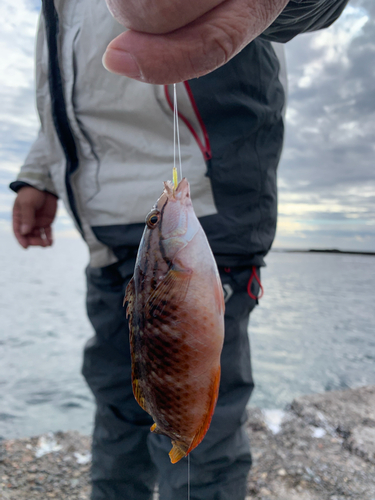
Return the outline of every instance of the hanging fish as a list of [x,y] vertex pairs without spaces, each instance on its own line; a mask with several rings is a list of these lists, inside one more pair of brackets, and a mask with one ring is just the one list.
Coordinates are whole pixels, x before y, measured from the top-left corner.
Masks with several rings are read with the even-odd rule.
[[125,299],[129,321],[132,364],[132,381],[135,398],[141,407],[152,416],[154,423],[150,431],[168,436],[172,441],[173,446],[169,454],[172,463],[178,462],[201,442],[209,428],[217,400],[220,380],[220,357],[224,336],[224,303],[222,287],[216,264],[204,232],[195,214],[191,201],[189,184],[184,177],[175,189],[170,181],[164,183],[164,191],[152,210],[146,217],[146,225],[139,249],[134,274],[127,287]]

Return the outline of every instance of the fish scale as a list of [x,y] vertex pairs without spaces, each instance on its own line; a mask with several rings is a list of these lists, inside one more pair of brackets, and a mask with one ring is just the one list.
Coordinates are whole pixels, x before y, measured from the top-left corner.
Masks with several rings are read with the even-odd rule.
[[215,261],[206,238],[192,207],[188,182],[184,178],[175,190],[171,183],[165,183],[164,192],[146,219],[146,225],[139,249],[133,278],[128,285],[125,298],[129,323],[132,364],[132,379],[134,395],[140,406],[153,417],[152,431],[170,437],[173,446],[170,455],[173,464],[185,456],[201,442],[209,427],[217,400],[220,377],[220,358],[224,333],[224,302],[221,284]]

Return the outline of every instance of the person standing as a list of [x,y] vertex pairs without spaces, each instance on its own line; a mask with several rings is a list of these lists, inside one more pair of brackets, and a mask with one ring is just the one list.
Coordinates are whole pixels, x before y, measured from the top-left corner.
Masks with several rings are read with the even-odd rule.
[[148,432],[153,420],[137,405],[132,394],[128,328],[122,303],[126,286],[131,277],[147,211],[161,193],[162,181],[170,177],[173,153],[172,83],[177,82],[183,169],[191,185],[193,203],[217,261],[226,298],[225,331],[219,399],[210,429],[202,443],[191,454],[191,498],[198,500],[244,500],[246,493],[246,478],[251,465],[251,454],[245,429],[246,407],[254,386],[247,329],[250,313],[256,305],[260,287],[260,271],[275,236],[277,209],[276,173],[283,143],[285,95],[285,78],[282,53],[275,42],[286,42],[300,33],[327,27],[338,18],[348,0],[210,0],[204,3],[175,0],[107,0],[112,16],[103,0],[44,0],[37,40],[37,103],[42,127],[18,177],[10,186],[17,194],[13,211],[13,227],[16,238],[24,248],[33,245],[46,247],[52,244],[52,228],[58,197],[62,200],[90,250],[90,262],[87,268],[87,311],[95,333],[85,347],[83,373],[96,399],[97,407],[93,439],[92,500],[119,499],[150,500],[157,482],[161,500],[181,500],[187,496],[186,461],[169,464],[169,439]]

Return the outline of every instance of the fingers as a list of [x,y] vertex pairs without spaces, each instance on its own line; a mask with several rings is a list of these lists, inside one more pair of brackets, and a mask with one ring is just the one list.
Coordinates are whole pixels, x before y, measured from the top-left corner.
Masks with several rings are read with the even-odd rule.
[[190,23],[225,1],[226,0],[206,0],[203,2],[200,0],[190,0],[187,2],[184,0],[122,0],[106,0],[108,7],[115,19],[129,29],[146,33],[158,34],[171,32],[184,26]]
[[19,191],[14,204],[13,213],[13,227],[16,237],[18,235],[21,241],[25,242],[24,236],[28,235],[35,227],[35,219],[37,210],[42,206],[45,200],[45,194],[42,192],[32,187],[22,187]]
[[30,246],[36,246],[47,247],[51,246],[53,242],[52,237],[52,231],[50,227],[48,228],[49,227],[45,228],[38,228],[34,229],[32,233],[27,236],[28,244]]
[[22,247],[26,249],[29,245],[27,237],[22,234],[21,231],[21,227],[22,221],[20,209],[17,202],[17,198],[16,200],[13,209],[13,220],[12,218],[13,225],[13,231],[16,238],[19,243]]
[[223,65],[251,41],[268,27],[284,8],[288,0],[225,0],[192,22],[174,31],[164,34],[151,34],[130,30],[122,34],[110,43],[104,56],[103,63],[108,70],[120,74],[142,81],[155,84],[170,84],[204,75]]
[[135,79],[154,84],[168,84],[186,80],[203,75],[215,69],[225,63],[235,52],[239,45],[238,35],[239,31],[231,30],[227,25],[224,30],[212,22],[204,27],[203,20],[198,20],[186,27],[165,35],[157,35],[128,31],[122,34],[111,42],[108,47],[103,61],[106,68],[112,72],[122,74]]
[[20,227],[20,233],[24,236],[29,234],[33,229],[35,225],[35,207],[29,202],[23,202],[25,203],[20,203],[19,207],[20,219],[21,220]]
[[40,229],[44,232],[42,234],[41,232],[41,237],[47,242],[46,246],[52,246],[53,242],[52,230],[51,226],[48,226]]
[[18,195],[15,201],[13,209],[13,230],[16,238],[22,247],[26,249],[30,244],[29,238],[29,234],[34,230],[35,222],[35,216],[36,208],[31,201],[29,197],[23,193]]
[[23,235],[20,229],[22,225],[20,212],[15,204],[13,212],[13,230],[16,238],[19,243],[22,247],[26,249],[30,246],[36,246],[47,247],[53,244],[52,232],[52,228],[50,226],[46,227],[36,227],[32,229],[33,230],[27,233],[29,234]]
[[51,225],[55,216],[57,205],[57,201],[56,197],[49,193],[43,192],[31,187],[24,187],[19,191],[13,207],[13,230],[16,238],[22,247],[26,249],[30,246],[40,246],[44,247],[51,246],[53,242]]

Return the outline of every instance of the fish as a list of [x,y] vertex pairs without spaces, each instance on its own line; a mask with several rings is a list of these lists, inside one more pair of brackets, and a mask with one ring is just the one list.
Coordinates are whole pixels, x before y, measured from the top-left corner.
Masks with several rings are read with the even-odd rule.
[[138,251],[134,273],[126,289],[124,304],[127,303],[126,314],[129,322],[133,393],[138,404],[155,420],[150,431],[170,437],[172,446],[169,454],[172,464],[176,463],[198,446],[208,431],[216,405],[220,382],[220,359],[224,338],[224,301],[222,285],[215,260],[206,236],[196,215],[191,200],[189,182],[183,177],[176,189],[171,181],[164,182],[164,191],[146,218],[145,227]]

